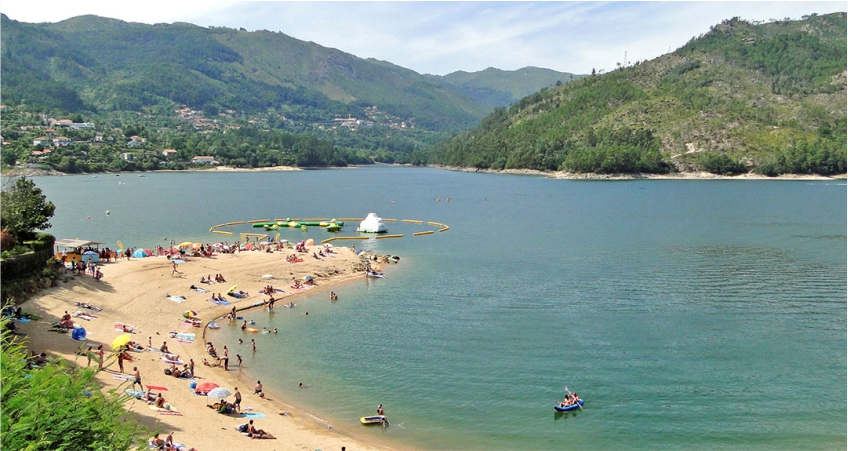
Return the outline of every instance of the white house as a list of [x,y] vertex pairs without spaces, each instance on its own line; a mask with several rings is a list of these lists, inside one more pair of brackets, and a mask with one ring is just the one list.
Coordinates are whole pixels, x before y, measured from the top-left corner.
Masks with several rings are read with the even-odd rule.
[[67,146],[71,144],[71,139],[67,137],[61,136],[59,137],[53,138],[52,142],[54,146]]
[[50,139],[46,137],[38,137],[33,140],[33,146],[40,146],[38,145],[45,146],[49,146],[51,143]]
[[213,156],[196,156],[192,158],[191,163],[196,164],[215,164],[216,162]]
[[174,149],[165,149],[162,151],[162,155],[167,158],[170,158],[176,155],[177,151]]

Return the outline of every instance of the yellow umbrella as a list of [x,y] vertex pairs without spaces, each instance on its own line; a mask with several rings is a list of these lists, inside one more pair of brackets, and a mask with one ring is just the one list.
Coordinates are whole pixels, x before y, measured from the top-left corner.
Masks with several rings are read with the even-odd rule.
[[237,289],[237,285],[234,285],[228,289],[227,292],[228,293],[236,292],[234,291]]
[[111,346],[114,349],[118,349],[131,341],[131,337],[132,338],[130,334],[126,333],[126,334],[121,335],[112,341]]
[[179,244],[178,247],[186,247],[191,246],[195,243],[191,242],[183,242]]

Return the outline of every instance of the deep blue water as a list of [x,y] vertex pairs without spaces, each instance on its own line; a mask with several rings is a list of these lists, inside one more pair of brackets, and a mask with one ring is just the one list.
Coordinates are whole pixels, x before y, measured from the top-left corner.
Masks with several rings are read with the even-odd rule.
[[[845,182],[714,180],[600,182],[556,180],[541,177],[464,173],[421,168],[373,167],[341,170],[258,173],[164,173],[34,178],[57,208],[51,232],[59,238],[81,238],[148,248],[164,239],[218,241],[207,229],[222,222],[281,217],[361,217],[372,211],[385,218],[416,219],[449,224],[448,232],[412,238],[412,233],[433,227],[389,222],[390,233],[405,233],[404,239],[357,242],[357,246],[402,256],[401,263],[387,268],[387,279],[348,283],[338,289],[343,299],[330,304],[324,292],[296,300],[311,313],[305,318],[298,309],[276,309],[274,315],[255,313],[257,327],[280,328],[279,336],[258,336],[262,365],[246,356],[246,378],[260,378],[267,388],[347,432],[424,449],[512,450],[517,449],[844,449],[846,445],[846,193]],[[582,412],[554,415],[553,401],[561,399],[566,385],[587,400]],[[373,413],[380,402],[394,425],[388,429],[359,427],[358,417]],[[240,334],[236,328],[222,328],[214,338],[216,344],[234,344]],[[327,232],[283,230],[281,238],[327,238]],[[312,388],[298,391],[298,381]]]

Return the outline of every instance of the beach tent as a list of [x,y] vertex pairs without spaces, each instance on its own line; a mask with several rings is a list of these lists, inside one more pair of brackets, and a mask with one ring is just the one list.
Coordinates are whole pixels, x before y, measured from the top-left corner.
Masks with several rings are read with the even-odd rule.
[[140,248],[133,252],[132,257],[135,258],[141,258],[148,257],[152,255],[152,252],[149,250]]
[[80,327],[73,330],[71,335],[74,340],[82,341],[86,339],[86,332],[84,328]]
[[99,263],[100,259],[99,258],[99,253],[95,251],[87,251],[82,254],[81,261],[88,262],[88,261],[92,261],[95,263]]

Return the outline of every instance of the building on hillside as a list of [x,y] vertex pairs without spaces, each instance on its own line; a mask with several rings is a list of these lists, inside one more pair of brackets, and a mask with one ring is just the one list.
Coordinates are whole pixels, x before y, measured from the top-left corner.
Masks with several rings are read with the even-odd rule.
[[88,122],[83,122],[81,123],[72,123],[68,125],[71,129],[72,128],[76,130],[83,129],[92,129],[96,128],[94,123]]
[[38,137],[33,140],[33,146],[49,146],[51,143],[50,139],[46,137]]
[[126,152],[125,153],[121,153],[121,158],[125,161],[135,161],[137,157],[136,156],[134,153],[130,153]]
[[59,137],[53,138],[52,142],[54,146],[59,147],[63,147],[67,146],[71,144],[71,139],[67,137],[61,136]]
[[214,156],[196,156],[191,159],[191,163],[194,164],[209,164],[214,165],[218,164],[218,162],[214,160]]
[[175,156],[176,156],[177,152],[175,149],[165,149],[162,151],[162,155],[167,158],[169,159]]
[[131,137],[129,142],[127,142],[127,146],[130,147],[134,148],[143,146],[146,142],[146,138],[143,138],[136,135],[135,135]]

